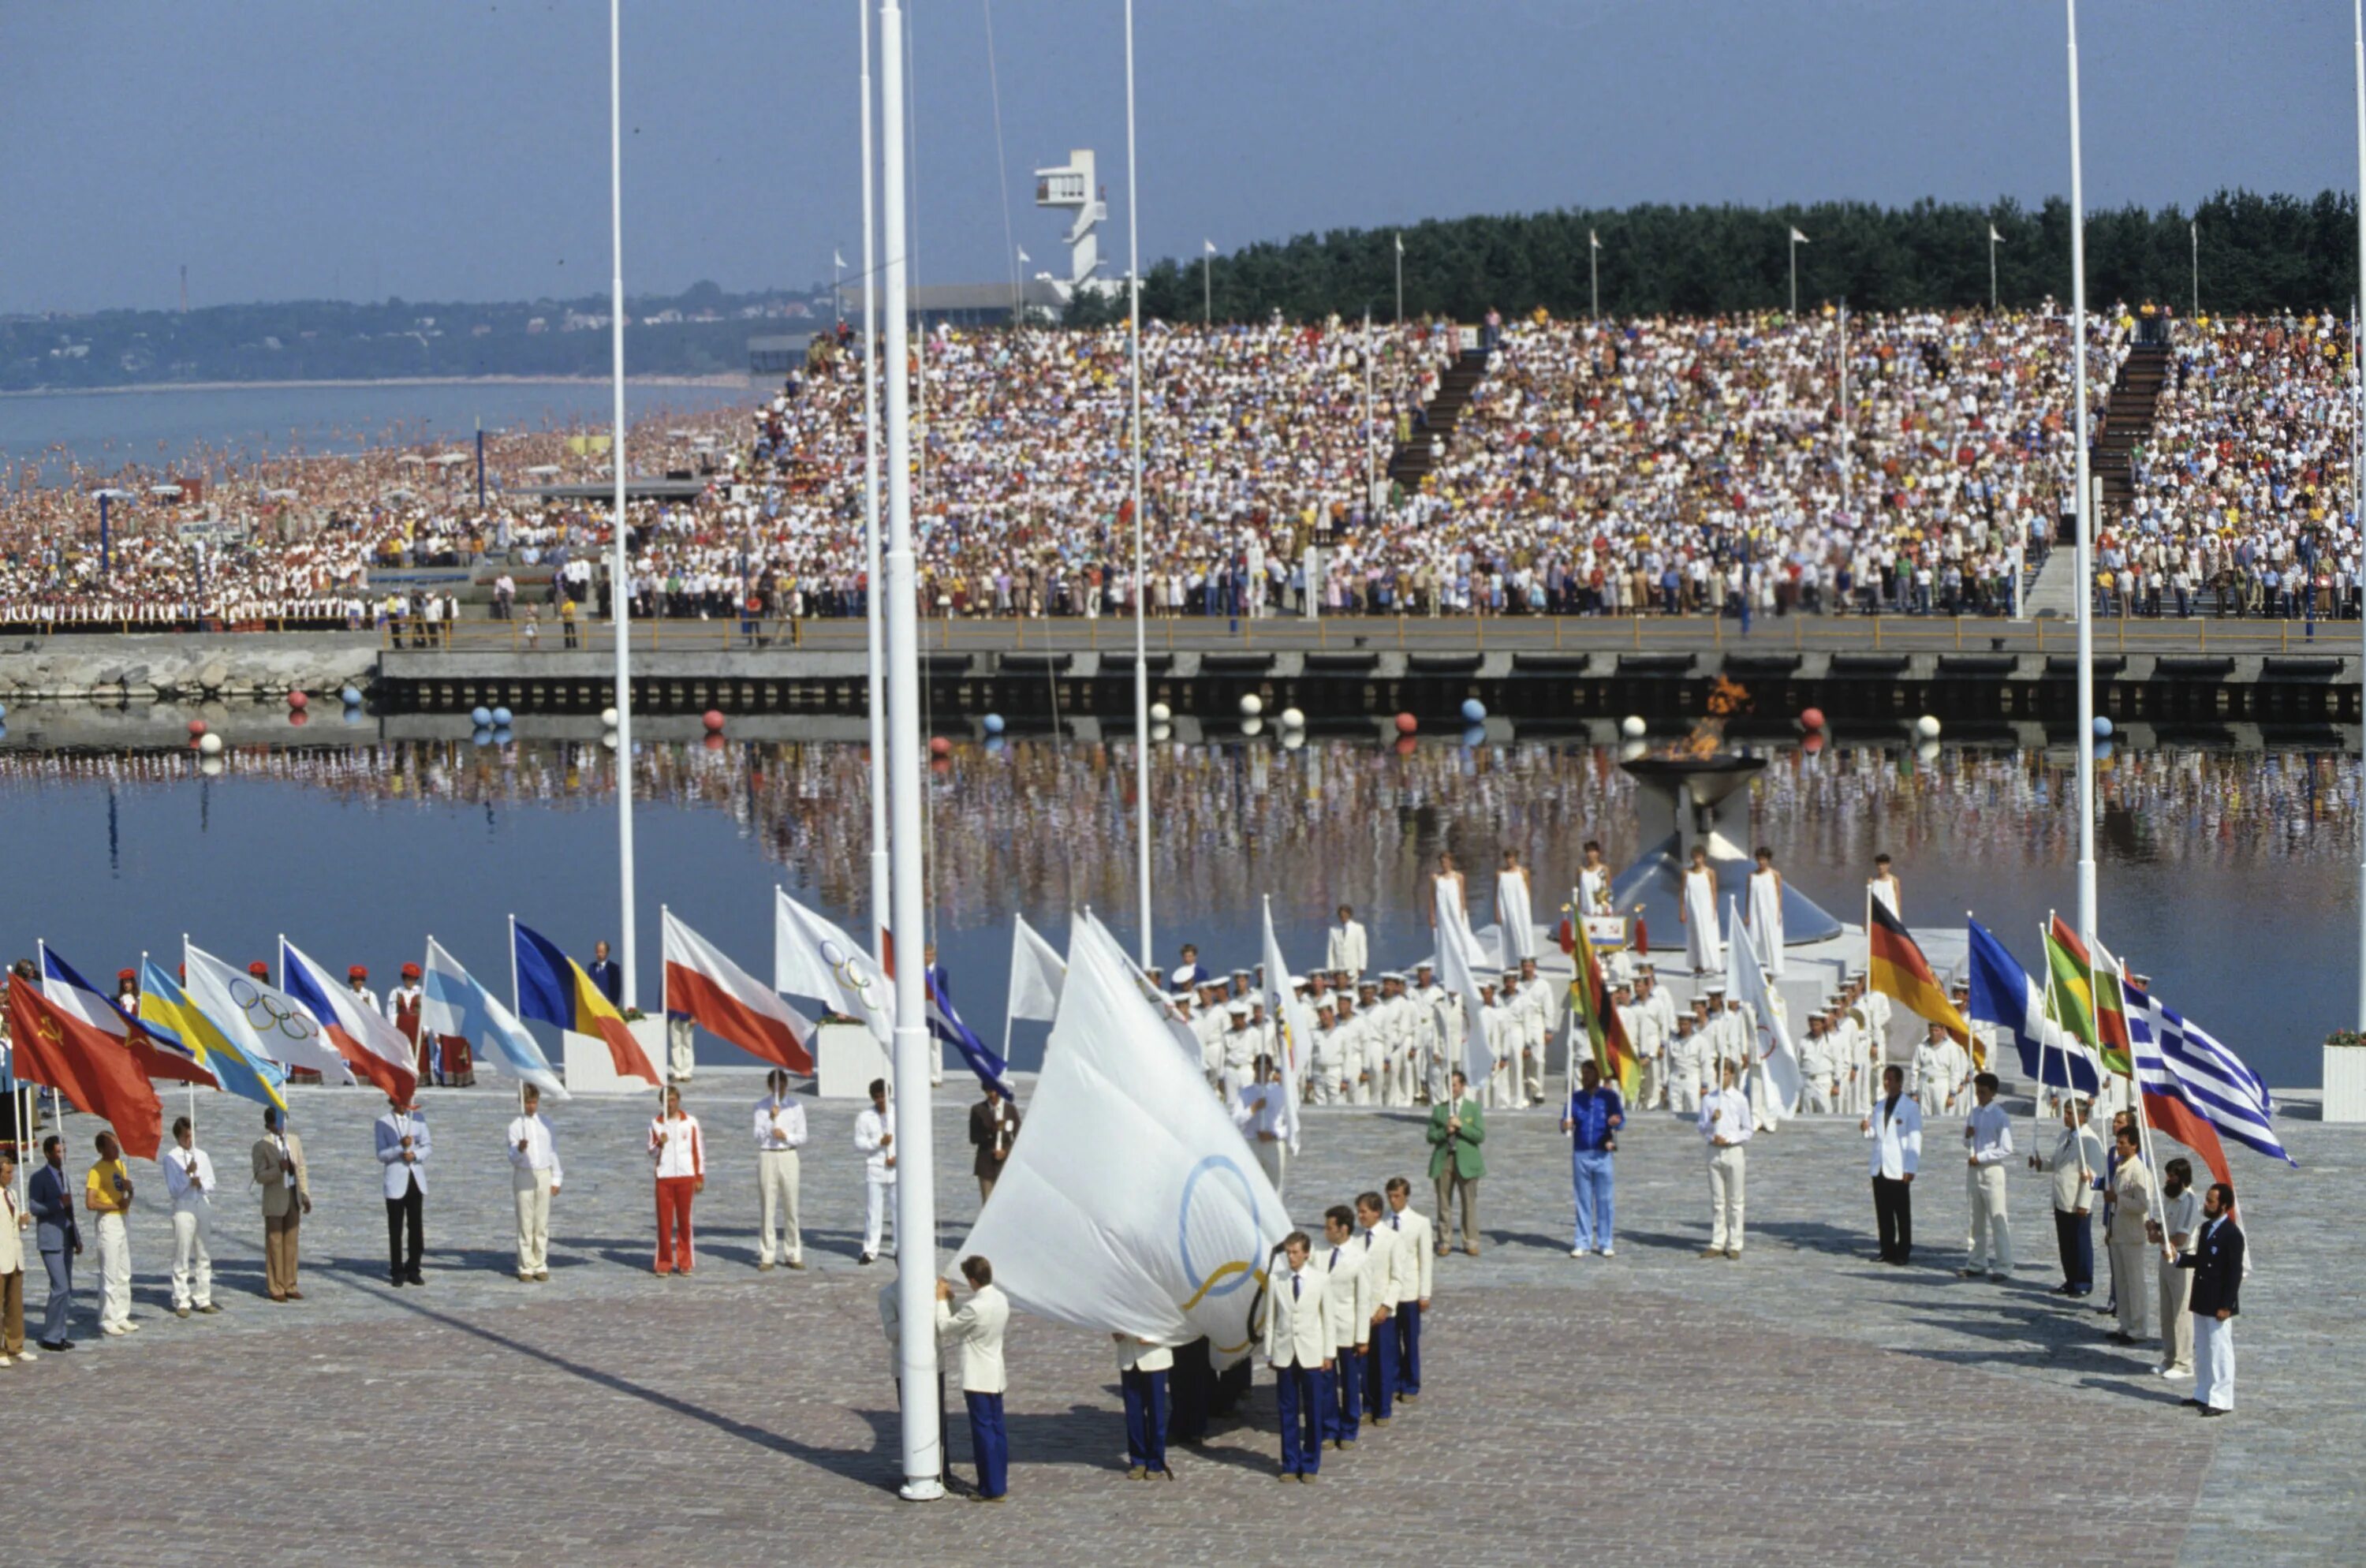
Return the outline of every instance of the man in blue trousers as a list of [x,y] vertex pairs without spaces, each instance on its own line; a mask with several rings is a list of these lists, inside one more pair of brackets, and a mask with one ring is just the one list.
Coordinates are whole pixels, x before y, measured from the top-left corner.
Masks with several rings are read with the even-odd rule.
[[1390,1211],[1387,1223],[1399,1237],[1394,1252],[1397,1303],[1391,1321],[1396,1343],[1396,1398],[1416,1400],[1420,1393],[1420,1334],[1433,1287],[1434,1231],[1427,1218],[1411,1206],[1409,1179],[1399,1175],[1387,1180],[1385,1193]]
[[1617,1130],[1623,1125],[1624,1105],[1617,1089],[1603,1085],[1598,1066],[1589,1059],[1581,1065],[1581,1087],[1572,1092],[1561,1127],[1572,1139],[1572,1177],[1575,1203],[1575,1232],[1571,1256],[1579,1258],[1597,1250],[1605,1258],[1614,1256],[1615,1179],[1614,1162]]
[[975,1255],[963,1258],[959,1269],[973,1290],[972,1299],[956,1313],[952,1307],[952,1287],[943,1279],[936,1281],[936,1325],[941,1345],[960,1349],[962,1387],[969,1422],[977,1482],[976,1501],[998,1502],[1007,1495],[1008,1451],[1003,1405],[1007,1382],[1002,1348],[1009,1312],[1008,1298],[992,1283],[993,1270],[987,1258]]
[[83,1252],[72,1187],[63,1171],[63,1139],[53,1134],[41,1142],[45,1164],[30,1179],[28,1195],[29,1211],[37,1223],[37,1244],[48,1274],[49,1294],[39,1342],[41,1348],[60,1352],[71,1347],[72,1261]]
[[1331,1310],[1324,1270],[1311,1261],[1311,1240],[1303,1231],[1292,1231],[1281,1245],[1287,1269],[1271,1271],[1263,1302],[1261,1331],[1265,1357],[1275,1376],[1281,1433],[1281,1480],[1311,1483],[1318,1473],[1326,1412],[1332,1402],[1333,1351],[1340,1337]]

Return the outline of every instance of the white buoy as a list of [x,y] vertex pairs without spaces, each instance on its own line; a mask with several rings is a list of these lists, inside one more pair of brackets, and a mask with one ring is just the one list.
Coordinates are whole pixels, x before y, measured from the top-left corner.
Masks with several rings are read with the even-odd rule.
[[1639,740],[1647,734],[1647,724],[1641,716],[1631,715],[1621,720],[1620,734],[1628,740]]
[[1262,713],[1263,705],[1261,698],[1253,693],[1240,698],[1238,707],[1240,714],[1245,718],[1254,718]]
[[1148,717],[1153,725],[1164,725],[1171,722],[1172,715],[1169,705],[1163,702],[1151,704],[1148,712]]
[[1296,730],[1303,728],[1306,721],[1302,711],[1294,706],[1284,709],[1279,716],[1279,722],[1286,730]]
[[619,711],[612,705],[603,709],[600,716],[603,727],[607,729],[614,730],[619,726]]
[[223,751],[223,743],[219,734],[209,731],[199,738],[198,748],[204,757],[217,757]]
[[1936,739],[1941,733],[1941,723],[1935,716],[1924,715],[1915,722],[1915,732],[1918,737],[1926,740]]

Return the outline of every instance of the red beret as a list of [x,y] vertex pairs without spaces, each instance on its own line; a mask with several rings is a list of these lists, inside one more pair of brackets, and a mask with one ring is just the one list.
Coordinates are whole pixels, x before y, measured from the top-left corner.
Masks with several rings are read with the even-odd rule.
[[138,976],[133,968],[127,967],[118,970],[117,977],[119,981],[135,981]]
[[348,975],[349,980],[366,980],[368,975],[368,971],[366,965],[356,964],[349,966]]
[[406,962],[401,965],[400,973],[403,977],[413,979],[420,977],[422,972],[420,966],[416,963]]

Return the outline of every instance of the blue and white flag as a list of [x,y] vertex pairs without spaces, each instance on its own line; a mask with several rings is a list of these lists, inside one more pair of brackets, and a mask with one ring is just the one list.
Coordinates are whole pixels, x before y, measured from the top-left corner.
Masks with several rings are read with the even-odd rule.
[[532,1037],[511,1010],[497,1000],[431,937],[427,942],[421,1027],[433,1035],[460,1039],[469,1045],[479,1066],[530,1082],[556,1100],[569,1098],[562,1080]]
[[2146,1094],[2178,1100],[2218,1133],[2267,1156],[2298,1165],[2272,1132],[2273,1100],[2266,1087],[2236,1054],[2199,1027],[2165,1006],[2156,995],[2125,985],[2124,994],[2137,1082]]
[[957,1049],[982,1083],[997,1090],[1005,1100],[1017,1099],[1008,1078],[1008,1061],[982,1043],[962,1020],[952,1003],[941,964],[924,967],[928,1028],[932,1037]]
[[2067,1032],[2045,1015],[2045,992],[1992,934],[1975,920],[1967,920],[1969,989],[1966,1015],[1971,1021],[1993,1024],[2004,1030],[2017,1049],[2022,1073],[2037,1082],[2091,1097],[2099,1092],[2103,1077],[2101,1061],[2093,1050]]

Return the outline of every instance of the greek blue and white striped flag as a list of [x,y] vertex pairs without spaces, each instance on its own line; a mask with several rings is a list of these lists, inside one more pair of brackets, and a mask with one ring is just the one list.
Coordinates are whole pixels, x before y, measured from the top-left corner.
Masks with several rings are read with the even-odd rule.
[[2144,1093],[2177,1099],[2220,1134],[2270,1156],[2298,1166],[2272,1132],[2274,1102],[2266,1086],[2234,1052],[2196,1025],[2162,1004],[2158,996],[2124,986],[2136,1079]]

